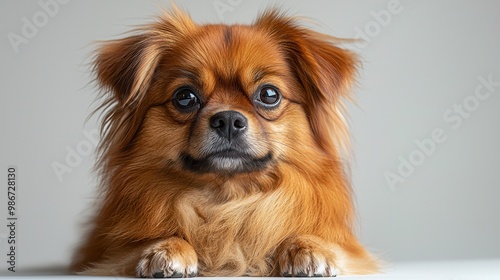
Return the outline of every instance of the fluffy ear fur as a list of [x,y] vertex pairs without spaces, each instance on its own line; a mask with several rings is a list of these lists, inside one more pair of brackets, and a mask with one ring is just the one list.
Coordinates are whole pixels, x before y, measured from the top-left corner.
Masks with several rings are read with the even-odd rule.
[[[134,34],[128,37],[104,42],[97,50],[93,64],[93,68],[98,86],[102,89],[104,101],[96,111],[102,110],[106,112],[101,129],[102,141],[106,146],[99,146],[100,159],[97,167],[104,168],[106,158],[102,155],[117,152],[126,148],[139,128],[147,106],[137,106],[137,103],[145,99],[154,80],[156,71],[163,57],[168,54],[173,45],[194,30],[196,25],[186,13],[174,7],[171,12],[164,12],[157,22],[136,29]],[[108,154],[107,159],[113,156]]]
[[123,104],[129,103],[133,100],[137,100],[144,95],[148,88],[161,55],[161,48],[150,38],[149,34],[140,34],[112,41],[105,43],[99,50],[94,62],[95,72],[100,86],[113,93],[116,99]]
[[255,25],[266,29],[274,35],[283,48],[290,66],[306,93],[303,98],[304,107],[309,118],[310,125],[317,142],[330,156],[338,157],[343,154],[348,154],[349,143],[346,123],[343,115],[344,107],[341,97],[348,97],[349,86],[353,83],[358,62],[354,53],[336,46],[335,43],[340,43],[342,40],[306,29],[298,26],[293,18],[284,16],[277,11],[268,11],[259,17]]
[[134,31],[138,34],[125,38],[104,42],[98,50],[93,64],[95,73],[100,87],[107,91],[113,92],[116,99],[123,105],[128,105],[140,100],[146,93],[150,85],[157,67],[162,56],[170,49],[174,42],[181,40],[190,30],[194,29],[195,25],[189,16],[175,7],[171,13],[164,12],[163,16],[155,23],[144,26]]

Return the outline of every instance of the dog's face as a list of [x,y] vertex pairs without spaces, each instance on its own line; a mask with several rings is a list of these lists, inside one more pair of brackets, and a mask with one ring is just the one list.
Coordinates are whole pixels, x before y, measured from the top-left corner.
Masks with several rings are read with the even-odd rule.
[[265,13],[254,25],[196,25],[184,14],[167,15],[157,23],[147,26],[142,33],[104,45],[97,56],[95,67],[100,84],[115,94],[108,102],[112,107],[107,116],[109,131],[104,142],[108,153],[133,155],[136,161],[147,164],[151,169],[228,176],[244,173],[273,171],[278,165],[306,161],[318,151],[333,156],[338,156],[339,143],[331,140],[343,136],[344,130],[339,98],[351,82],[355,61],[352,54],[333,45],[331,39],[298,27],[274,12]]
[[198,28],[194,33],[178,43],[176,55],[163,58],[158,71],[166,75],[159,81],[166,102],[162,105],[152,108],[143,125],[158,130],[166,141],[154,149],[165,152],[164,156],[185,169],[196,172],[222,173],[226,174],[245,173],[266,169],[285,152],[283,144],[287,143],[291,144],[295,131],[308,132],[307,121],[304,114],[300,114],[300,106],[295,104],[298,98],[293,79],[279,46],[268,37],[248,27],[203,26]]

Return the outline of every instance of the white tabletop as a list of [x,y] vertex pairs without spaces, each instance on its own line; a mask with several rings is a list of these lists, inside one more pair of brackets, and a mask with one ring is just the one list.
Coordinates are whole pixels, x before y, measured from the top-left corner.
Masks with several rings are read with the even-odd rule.
[[[388,264],[387,263],[384,274],[363,276],[340,276],[336,279],[362,279],[366,280],[385,279],[415,279],[448,280],[468,280],[472,279],[485,280],[500,280],[500,259],[493,259],[489,260],[470,260],[448,261],[403,262]],[[54,269],[33,269],[9,274],[1,273],[0,278],[5,279],[91,279],[95,280],[100,279],[129,279],[131,278],[109,277],[94,277],[70,275],[63,275],[62,270]],[[248,277],[244,277],[245,280],[260,280],[271,279],[271,277],[260,278]],[[214,278],[198,277],[195,279],[208,279],[213,280]],[[234,278],[224,278],[227,279],[236,279]]]

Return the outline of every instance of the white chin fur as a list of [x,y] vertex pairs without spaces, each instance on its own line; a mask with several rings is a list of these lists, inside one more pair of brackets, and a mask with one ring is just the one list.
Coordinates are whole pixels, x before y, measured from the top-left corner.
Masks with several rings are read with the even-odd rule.
[[236,170],[240,167],[241,167],[243,163],[241,159],[236,158],[222,157],[217,157],[211,160],[212,165],[215,167],[220,170],[228,171],[232,171]]

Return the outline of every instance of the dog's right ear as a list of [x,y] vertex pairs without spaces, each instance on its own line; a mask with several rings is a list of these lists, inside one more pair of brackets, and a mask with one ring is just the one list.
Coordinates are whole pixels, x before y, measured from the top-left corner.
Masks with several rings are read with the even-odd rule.
[[125,38],[111,41],[104,43],[99,49],[94,62],[94,71],[97,77],[97,81],[102,88],[113,93],[117,100],[124,105],[134,100],[138,100],[147,90],[151,81],[154,72],[160,59],[161,51],[159,47],[152,43],[147,34],[140,34]]
[[174,7],[170,12],[164,12],[155,23],[143,27],[136,30],[137,34],[124,38],[105,42],[98,48],[93,65],[93,70],[97,77],[97,81],[100,87],[109,92],[112,92],[122,106],[128,105],[141,100],[146,93],[151,83],[153,76],[163,54],[170,49],[172,45],[188,32],[196,27],[188,14]]

